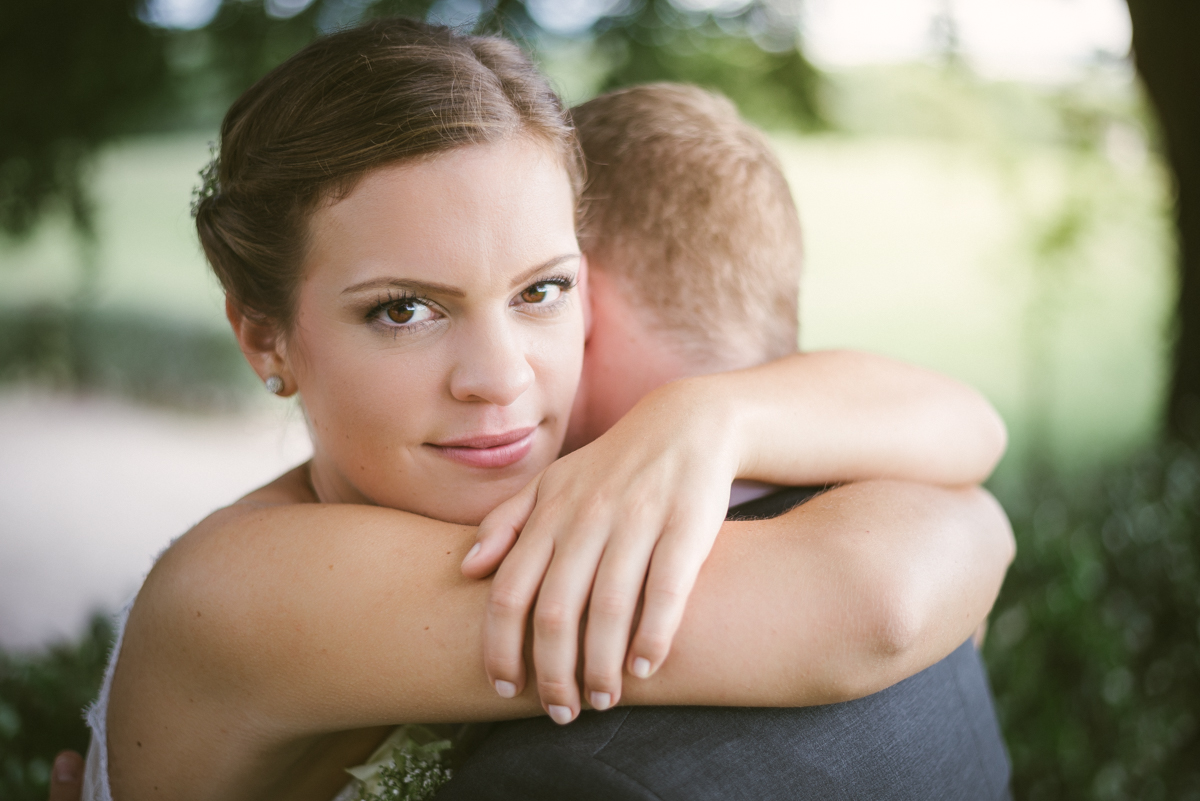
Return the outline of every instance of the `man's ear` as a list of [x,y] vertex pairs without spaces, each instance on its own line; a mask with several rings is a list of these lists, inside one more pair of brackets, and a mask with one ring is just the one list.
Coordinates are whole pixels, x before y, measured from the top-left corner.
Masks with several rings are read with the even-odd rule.
[[242,308],[227,294],[225,305],[226,314],[244,356],[261,380],[269,384],[271,377],[277,377],[283,384],[275,394],[286,397],[295,393],[297,388],[287,357],[285,340],[275,325],[256,320],[246,315]]
[[589,289],[589,266],[586,254],[581,254],[579,268],[576,281],[577,291],[582,304],[585,332],[585,344],[591,336],[593,321],[593,306],[592,295]]

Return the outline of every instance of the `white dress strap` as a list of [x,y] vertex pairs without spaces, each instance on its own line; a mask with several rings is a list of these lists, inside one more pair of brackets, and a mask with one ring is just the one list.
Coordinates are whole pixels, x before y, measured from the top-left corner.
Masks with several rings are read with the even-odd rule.
[[107,708],[115,668],[133,599],[129,600],[116,618],[116,636],[97,700],[86,711],[85,716],[92,735],[87,754],[81,801],[113,801],[108,775],[107,730]]

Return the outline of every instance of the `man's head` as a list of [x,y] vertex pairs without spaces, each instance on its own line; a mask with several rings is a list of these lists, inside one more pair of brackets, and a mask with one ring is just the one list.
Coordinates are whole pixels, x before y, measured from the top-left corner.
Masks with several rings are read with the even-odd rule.
[[787,182],[763,134],[743,121],[730,101],[695,87],[661,83],[620,90],[597,97],[571,111],[588,167],[579,223],[580,242],[590,264],[589,286],[594,317],[567,448],[582,446],[612,425],[643,395],[663,383],[687,376],[747,367],[793,352],[797,345],[798,290],[802,253],[799,222]]

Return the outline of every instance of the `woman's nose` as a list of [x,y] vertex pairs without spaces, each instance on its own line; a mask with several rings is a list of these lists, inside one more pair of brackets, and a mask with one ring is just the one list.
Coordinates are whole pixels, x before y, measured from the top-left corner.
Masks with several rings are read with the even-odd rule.
[[482,401],[502,406],[508,406],[517,400],[534,382],[535,376],[520,336],[506,324],[485,327],[463,343],[464,347],[450,378],[450,392],[455,399],[462,401]]

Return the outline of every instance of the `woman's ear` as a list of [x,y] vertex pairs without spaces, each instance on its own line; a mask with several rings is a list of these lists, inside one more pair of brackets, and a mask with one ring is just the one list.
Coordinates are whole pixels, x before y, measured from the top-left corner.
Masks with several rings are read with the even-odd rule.
[[286,356],[286,343],[275,325],[256,320],[246,315],[237,303],[227,294],[225,305],[226,314],[244,357],[270,391],[285,397],[296,393],[297,387]]
[[577,273],[576,285],[582,307],[584,322],[585,343],[589,340],[592,331],[593,317],[592,295],[589,291],[589,266],[586,254],[581,254],[579,269]]

